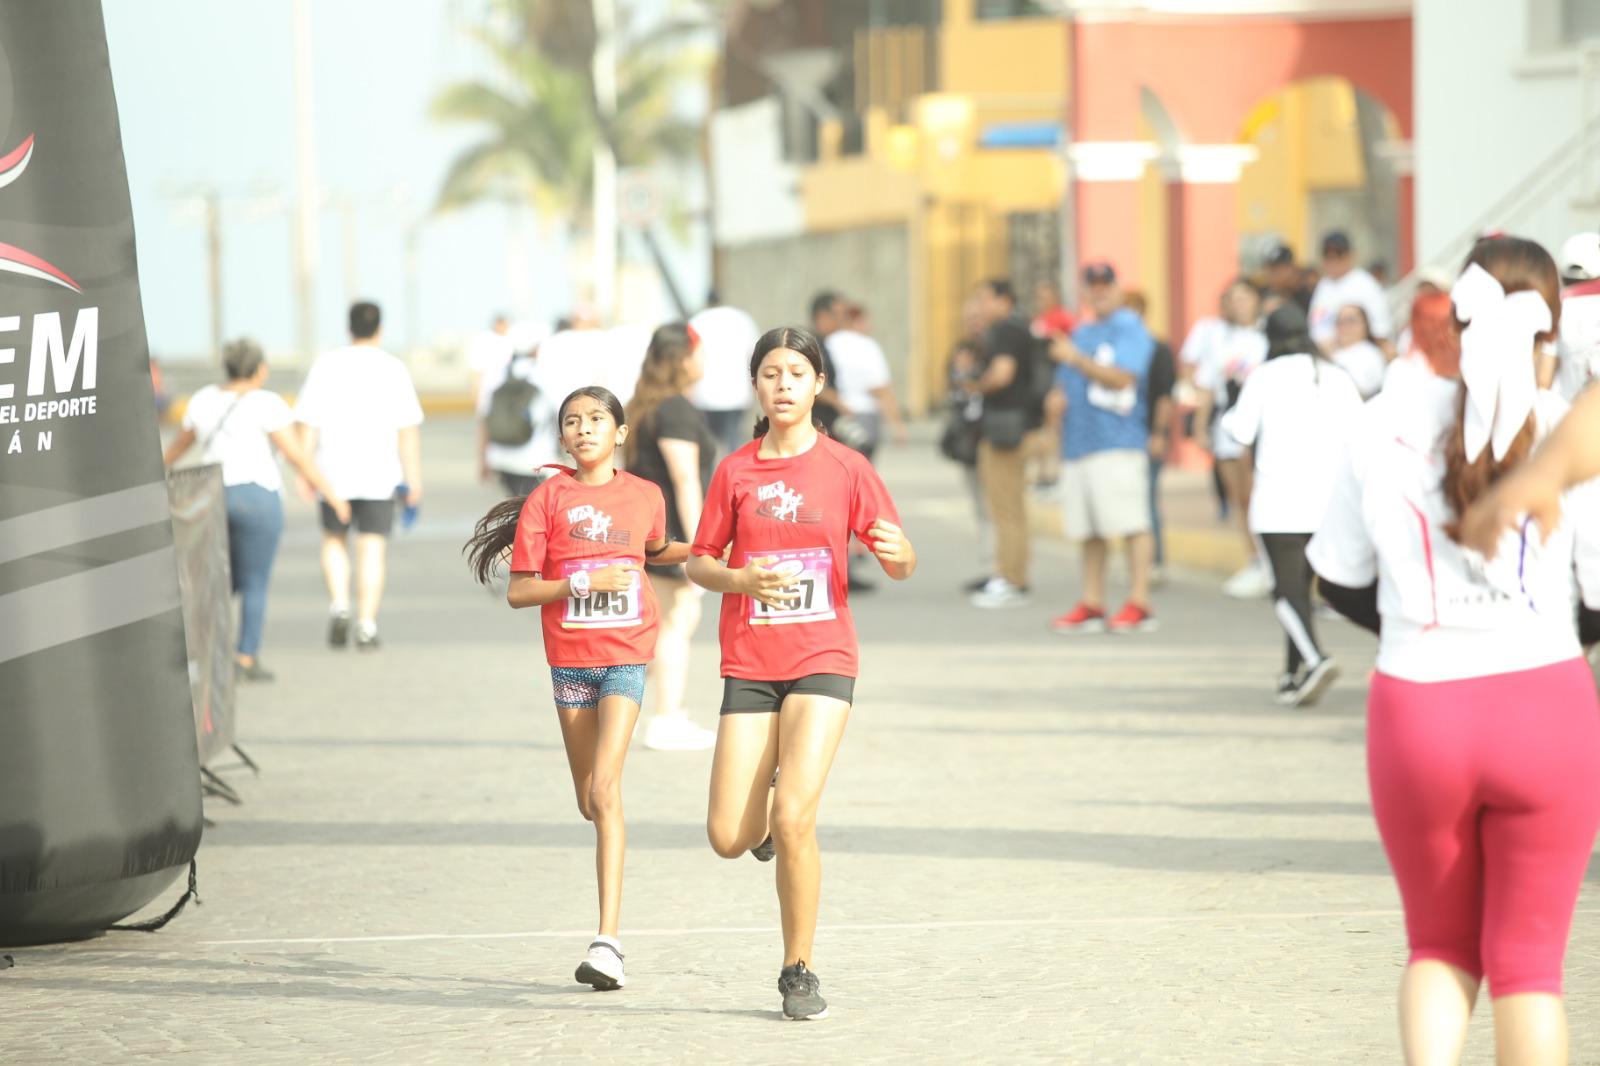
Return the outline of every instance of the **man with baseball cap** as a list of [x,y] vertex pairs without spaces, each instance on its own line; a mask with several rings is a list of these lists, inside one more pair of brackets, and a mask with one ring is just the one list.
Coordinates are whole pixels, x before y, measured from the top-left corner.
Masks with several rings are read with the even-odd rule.
[[1322,243],[1322,276],[1312,295],[1309,314],[1311,337],[1326,352],[1331,352],[1335,345],[1336,321],[1338,313],[1344,306],[1355,305],[1364,310],[1373,339],[1382,346],[1392,338],[1390,314],[1382,287],[1368,271],[1357,266],[1349,235],[1336,229],[1325,236]]
[[1563,284],[1559,343],[1559,364],[1555,386],[1557,392],[1570,401],[1600,375],[1600,233],[1584,232],[1572,236],[1562,245],[1557,261]]
[[[1068,537],[1081,543],[1083,558],[1083,592],[1076,606],[1050,623],[1057,632],[1138,632],[1156,628],[1149,601],[1154,552],[1148,495],[1149,478],[1146,381],[1156,345],[1139,316],[1126,305],[1113,267],[1107,262],[1091,262],[1083,272],[1085,298],[1094,318],[1052,344],[1051,353],[1058,365],[1055,381],[1067,400],[1062,439],[1063,470],[1061,475],[1063,522]],[[1105,610],[1108,540],[1124,538],[1128,549],[1131,586],[1128,601],[1116,614],[1108,617]]]
[[1269,297],[1298,304],[1304,313],[1309,311],[1312,291],[1304,284],[1302,271],[1297,263],[1293,249],[1285,243],[1275,242],[1266,251],[1263,261],[1265,272],[1265,288]]

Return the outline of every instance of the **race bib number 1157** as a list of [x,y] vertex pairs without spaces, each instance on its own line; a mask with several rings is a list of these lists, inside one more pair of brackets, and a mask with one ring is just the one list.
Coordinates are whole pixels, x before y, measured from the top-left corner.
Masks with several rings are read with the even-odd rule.
[[752,597],[749,622],[756,625],[807,623],[836,618],[832,597],[832,555],[827,547],[789,551],[747,552],[747,558],[763,558],[771,560],[764,567],[784,574],[792,579],[782,590],[797,597],[779,606],[772,606]]

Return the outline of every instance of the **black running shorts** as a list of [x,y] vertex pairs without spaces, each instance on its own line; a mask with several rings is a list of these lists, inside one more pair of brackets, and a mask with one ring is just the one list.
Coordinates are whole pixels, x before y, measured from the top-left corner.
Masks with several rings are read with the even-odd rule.
[[358,499],[349,501],[352,521],[349,526],[340,522],[332,508],[325,501],[319,504],[322,527],[326,532],[343,535],[353,525],[359,534],[373,534],[388,536],[392,529],[396,502],[394,496],[386,499]]
[[744,713],[775,713],[780,711],[785,698],[790,695],[817,695],[837,699],[853,705],[854,678],[833,674],[813,674],[793,680],[783,681],[761,681],[732,678],[725,678],[721,714]]

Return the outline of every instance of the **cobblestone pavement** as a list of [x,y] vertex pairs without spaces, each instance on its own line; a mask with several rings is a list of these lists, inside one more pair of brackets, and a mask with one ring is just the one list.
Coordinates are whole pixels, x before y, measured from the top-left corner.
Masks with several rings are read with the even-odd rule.
[[[326,650],[310,510],[296,501],[278,568],[265,657],[280,679],[242,694],[240,740],[264,772],[227,771],[247,802],[236,808],[214,803],[199,866],[203,903],[159,935],[118,934],[79,944],[14,950],[17,968],[0,973],[0,1062],[585,1062],[603,1056],[654,1062],[1356,1063],[1397,1061],[1392,1003],[1405,952],[1397,900],[1365,801],[1361,708],[1371,642],[1338,622],[1323,623],[1346,675],[1320,708],[1285,713],[1268,698],[1281,640],[1264,604],[1223,600],[1210,577],[1175,578],[1159,595],[1163,630],[1150,636],[1058,638],[1042,625],[1071,596],[1071,560],[1059,545],[1040,545],[1032,609],[984,613],[969,608],[955,588],[972,574],[969,516],[953,472],[925,443],[889,452],[883,464],[924,560],[915,580],[858,600],[864,664],[857,707],[821,811],[825,882],[816,960],[834,1016],[812,1026],[777,1025],[779,942],[771,866],[716,859],[702,835],[709,754],[631,753],[625,780],[630,839],[624,919],[630,986],[599,995],[570,982],[593,922],[592,833],[574,809],[534,618],[469,585],[456,548],[490,493],[469,481],[465,423],[429,425],[430,495],[419,528],[397,541],[381,654]],[[1600,1062],[1600,903],[1588,886],[1567,967],[1576,1062]],[[719,692],[710,620],[702,625],[691,697],[708,724]],[[1480,1010],[1468,1062],[1492,1061],[1486,1010]]]

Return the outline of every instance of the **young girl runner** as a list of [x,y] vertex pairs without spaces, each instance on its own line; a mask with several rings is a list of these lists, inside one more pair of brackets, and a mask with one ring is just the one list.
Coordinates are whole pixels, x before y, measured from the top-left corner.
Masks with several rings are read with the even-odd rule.
[[688,546],[665,538],[665,505],[659,487],[615,468],[615,453],[628,434],[621,402],[607,389],[585,386],[568,395],[557,412],[562,444],[577,464],[575,469],[561,468],[524,499],[508,499],[481,519],[467,548],[475,576],[486,584],[509,547],[511,572],[507,598],[513,608],[541,606],[545,649],[551,670],[556,707],[580,813],[595,825],[600,918],[598,931],[575,977],[601,991],[624,987],[623,955],[618,935],[625,839],[620,783],[625,756],[642,701],[646,664],[652,656],[660,614],[650,583],[640,580],[643,563],[681,563],[688,557]]
[[821,881],[815,826],[821,793],[848,718],[858,663],[857,639],[847,602],[847,549],[852,532],[871,549],[890,578],[902,581],[913,573],[917,559],[886,488],[865,458],[820,433],[813,419],[813,405],[825,382],[820,341],[806,330],[780,327],[759,338],[750,369],[762,414],[754,440],[722,461],[711,480],[688,568],[690,578],[710,591],[723,593],[719,631],[725,684],[710,789],[708,835],[716,853],[730,859],[751,851],[763,862],[778,857],[777,884],[785,948],[778,985],[787,1019],[825,1018],[818,977],[809,969]]
[[1308,556],[1332,605],[1382,634],[1368,704],[1367,759],[1374,814],[1403,900],[1410,954],[1399,1001],[1406,1062],[1458,1062],[1481,980],[1488,979],[1500,1062],[1566,1062],[1566,1023],[1561,999],[1563,958],[1576,899],[1600,820],[1600,703],[1579,642],[1595,639],[1595,611],[1575,607],[1600,605],[1600,529],[1591,500],[1572,495],[1565,522],[1505,532],[1492,563],[1458,543],[1458,521],[1495,481],[1521,467],[1534,444],[1562,415],[1564,403],[1535,389],[1536,347],[1553,339],[1560,313],[1556,267],[1545,249],[1515,237],[1479,241],[1451,294],[1461,331],[1460,381],[1420,378],[1369,403]]

